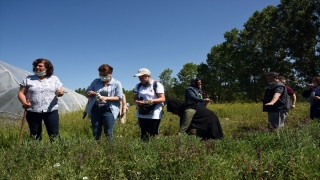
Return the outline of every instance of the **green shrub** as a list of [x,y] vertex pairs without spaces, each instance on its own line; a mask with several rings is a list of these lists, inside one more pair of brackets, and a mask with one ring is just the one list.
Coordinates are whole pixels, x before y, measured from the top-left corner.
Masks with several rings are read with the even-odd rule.
[[82,119],[82,111],[60,115],[60,129],[61,139],[51,143],[44,129],[43,142],[28,140],[28,125],[24,128],[23,141],[18,147],[18,139],[21,122],[14,123],[1,120],[0,145],[0,179],[85,179],[84,177],[91,179],[320,179],[320,159],[319,155],[320,141],[320,125],[315,121],[311,121],[308,117],[308,105],[300,104],[290,112],[284,129],[272,132],[267,131],[267,115],[261,111],[261,104],[211,104],[207,107],[212,110],[219,116],[225,136],[222,140],[201,141],[196,136],[176,135],[179,122],[178,117],[166,112],[160,126],[160,133],[158,137],[153,138],[148,142],[139,141],[140,131],[134,111],[134,106],[127,115],[127,124],[115,123],[114,140],[110,142],[103,138],[99,144],[93,140],[89,121]]

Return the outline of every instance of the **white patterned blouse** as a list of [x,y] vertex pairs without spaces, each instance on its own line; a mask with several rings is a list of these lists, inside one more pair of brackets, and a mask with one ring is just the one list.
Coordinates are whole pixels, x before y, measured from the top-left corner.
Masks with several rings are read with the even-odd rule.
[[26,110],[33,112],[51,112],[57,110],[58,110],[58,99],[55,93],[58,90],[62,87],[62,83],[60,81],[58,77],[54,76],[47,77],[42,80],[41,80],[35,75],[29,75],[21,82],[21,86],[25,87],[27,90],[26,97],[29,102],[30,100],[31,106]]

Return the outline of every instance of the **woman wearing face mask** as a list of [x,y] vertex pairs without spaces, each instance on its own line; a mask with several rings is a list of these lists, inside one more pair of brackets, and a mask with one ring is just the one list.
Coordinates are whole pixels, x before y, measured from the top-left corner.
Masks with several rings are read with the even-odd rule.
[[18,93],[18,98],[22,104],[23,108],[27,110],[26,119],[28,123],[30,131],[30,138],[42,141],[42,119],[46,127],[46,129],[51,141],[53,141],[55,137],[59,137],[59,125],[58,102],[58,97],[63,96],[62,84],[57,76],[53,76],[54,68],[51,62],[47,59],[39,58],[32,63],[33,67],[33,71],[36,75],[29,75],[21,82],[20,86],[20,90]]
[[[140,83],[137,84],[134,89],[134,101],[138,107],[136,113],[137,118],[138,116],[139,123],[141,130],[141,140],[148,140],[149,136],[153,136],[158,135],[159,125],[162,118],[163,113],[162,111],[163,103],[165,100],[164,89],[163,85],[159,82],[155,81],[151,79],[151,73],[147,68],[142,68],[133,76],[139,78]],[[143,109],[149,109],[146,113]]]
[[310,118],[312,119],[317,118],[320,124],[320,76],[314,76],[311,80],[311,84],[308,85],[307,89],[303,91],[303,97],[308,98],[309,98],[310,104]]
[[104,134],[108,139],[112,139],[113,135],[113,129],[115,120],[119,113],[120,102],[122,98],[122,86],[120,82],[112,77],[113,68],[107,64],[102,64],[98,69],[99,74],[100,78],[94,80],[88,88],[87,87],[86,94],[87,98],[90,98],[89,103],[87,109],[88,113],[91,117],[92,129],[93,135],[96,140],[100,140],[101,135],[102,131],[102,126],[104,126]]

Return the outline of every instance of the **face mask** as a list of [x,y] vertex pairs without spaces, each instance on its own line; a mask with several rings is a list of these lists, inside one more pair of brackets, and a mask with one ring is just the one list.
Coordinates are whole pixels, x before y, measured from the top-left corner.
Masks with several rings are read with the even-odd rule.
[[38,76],[45,76],[46,75],[46,71],[42,71],[44,72],[33,72]]
[[103,81],[107,81],[111,79],[111,76],[100,76],[100,79]]
[[269,82],[269,85],[273,85],[277,82]]
[[313,86],[316,87],[319,85],[315,82],[312,82]]

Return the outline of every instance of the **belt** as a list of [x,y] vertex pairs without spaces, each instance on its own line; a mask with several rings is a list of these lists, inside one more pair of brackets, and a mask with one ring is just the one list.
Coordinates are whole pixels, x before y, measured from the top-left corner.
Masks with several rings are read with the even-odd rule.
[[97,105],[101,105],[99,104],[104,105],[109,104],[107,102],[95,101],[96,102],[93,104]]
[[108,103],[95,103],[94,106],[98,106],[99,108],[105,106],[107,107],[107,110],[110,110],[110,105],[109,107]]

